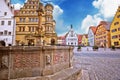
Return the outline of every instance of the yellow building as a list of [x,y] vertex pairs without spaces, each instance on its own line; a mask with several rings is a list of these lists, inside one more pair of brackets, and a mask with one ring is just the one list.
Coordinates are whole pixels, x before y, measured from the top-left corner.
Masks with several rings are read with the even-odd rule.
[[101,21],[99,25],[98,24],[97,29],[95,33],[95,45],[96,45],[100,47],[105,47],[109,48],[111,46],[110,35],[110,27],[111,23],[110,22],[102,21]]
[[28,0],[19,11],[15,11],[16,27],[16,45],[22,45],[20,44],[30,45],[47,44],[51,44],[51,41],[55,41],[53,42],[57,43],[57,35],[55,31],[55,27],[56,23],[54,19],[53,21],[53,9],[54,7],[50,4],[47,3],[44,7],[43,4],[38,0]]
[[82,40],[81,45],[86,46],[88,46],[88,35],[87,34],[83,34],[82,36]]
[[115,16],[113,20],[110,28],[111,38],[111,45],[115,46],[116,47],[120,47],[120,6],[119,6]]

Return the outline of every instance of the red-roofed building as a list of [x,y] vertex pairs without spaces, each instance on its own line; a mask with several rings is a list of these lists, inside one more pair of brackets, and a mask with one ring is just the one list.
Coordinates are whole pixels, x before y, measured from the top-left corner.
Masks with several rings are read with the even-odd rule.
[[65,36],[59,36],[57,40],[59,45],[65,45]]
[[110,27],[111,23],[110,22],[102,21],[101,21],[99,25],[98,24],[97,29],[95,33],[95,44],[98,46],[103,47],[107,47],[107,48],[111,46],[110,35]]
[[18,14],[20,10],[14,10],[14,15],[17,15]]
[[89,46],[94,46],[95,44],[95,34],[97,27],[93,26],[90,26],[88,32],[88,38]]
[[81,45],[82,41],[82,35],[80,34],[78,34],[78,45]]

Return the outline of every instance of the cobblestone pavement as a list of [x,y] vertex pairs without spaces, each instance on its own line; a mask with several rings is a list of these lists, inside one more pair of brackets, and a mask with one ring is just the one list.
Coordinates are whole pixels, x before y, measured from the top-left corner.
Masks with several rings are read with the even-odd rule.
[[76,47],[74,50],[73,65],[74,67],[81,68],[83,71],[83,75],[81,79],[79,80],[120,80],[120,50],[112,51],[111,52],[108,48],[105,52],[104,49],[100,49],[100,50],[96,52],[91,50],[91,51],[89,50],[88,52],[86,49],[82,49],[84,50],[77,52],[76,49],[77,51]]

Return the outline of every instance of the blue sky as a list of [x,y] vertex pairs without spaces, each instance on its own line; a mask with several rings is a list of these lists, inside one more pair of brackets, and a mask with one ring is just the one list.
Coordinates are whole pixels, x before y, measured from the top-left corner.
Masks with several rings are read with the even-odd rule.
[[[70,28],[71,23],[73,26],[73,28],[77,34],[82,34],[87,33],[90,26],[97,26],[101,20],[103,20],[111,22],[118,7],[119,4],[120,6],[120,0],[40,0],[43,1],[51,1],[51,5],[52,3],[54,7],[54,14],[53,12],[54,18],[56,21],[56,31],[58,35],[64,35]],[[19,9],[20,6],[23,5],[24,2],[28,0],[11,0],[11,1],[15,6],[16,9]]]

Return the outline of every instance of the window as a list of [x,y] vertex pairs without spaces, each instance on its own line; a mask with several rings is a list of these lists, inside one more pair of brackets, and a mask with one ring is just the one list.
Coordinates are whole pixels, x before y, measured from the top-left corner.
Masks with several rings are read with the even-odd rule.
[[20,18],[20,22],[25,22],[25,18]]
[[117,30],[118,29],[113,29],[112,32],[116,32]]
[[36,31],[35,30],[34,26],[33,28],[32,26],[32,32]]
[[5,30],[4,33],[4,35],[7,35],[7,30]]
[[4,12],[4,16],[8,15],[7,14],[7,12]]
[[24,26],[20,26],[19,29],[19,31],[22,31],[20,32],[25,31],[25,27]]
[[31,22],[31,18],[29,18],[29,22]]
[[120,14],[116,17],[119,18],[120,18]]
[[25,31],[25,27],[22,27],[22,31]]
[[115,22],[114,25],[118,25],[119,23],[120,22]]
[[120,31],[120,28],[118,28],[118,31]]
[[8,35],[11,35],[11,32],[9,32]]
[[119,38],[117,37],[119,36],[115,35],[111,37],[113,38],[111,39],[114,39]]
[[4,25],[4,21],[1,21],[1,25]]
[[30,33],[31,31],[34,32],[35,31],[35,27],[30,26],[29,29]]
[[8,3],[8,6],[10,6],[10,3]]
[[3,35],[3,32],[0,32],[0,35]]
[[115,46],[119,45],[119,42],[114,42],[114,44]]
[[8,25],[11,25],[11,21],[8,21]]

